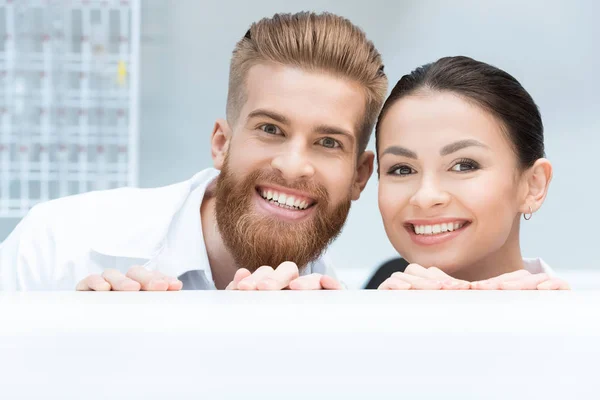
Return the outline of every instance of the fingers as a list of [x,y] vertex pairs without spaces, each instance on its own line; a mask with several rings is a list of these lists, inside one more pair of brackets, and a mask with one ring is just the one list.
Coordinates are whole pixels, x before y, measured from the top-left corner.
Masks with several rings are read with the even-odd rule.
[[429,274],[427,269],[418,264],[413,263],[411,264],[410,264],[405,268],[404,273],[410,275],[423,278],[431,278],[433,277]]
[[378,288],[378,290],[407,290],[411,289],[412,285],[408,282],[397,277],[391,276],[391,277],[384,281]]
[[247,269],[243,268],[236,270],[233,281],[227,286],[225,290],[237,290],[238,288],[237,286],[240,281],[250,276],[251,272]]
[[[410,289],[419,290],[440,290],[443,286],[441,282],[436,280],[431,279],[423,278],[405,273],[399,272],[395,272],[391,277],[405,282],[411,285]],[[400,284],[397,281],[396,284]]]
[[502,282],[506,282],[518,280],[531,275],[529,271],[523,269],[509,273],[503,274],[497,277],[481,281],[471,282],[471,289],[480,290],[500,290]]
[[115,291],[140,291],[141,287],[140,283],[133,280],[129,278],[119,271],[114,269],[108,269],[103,272],[102,277],[111,285],[111,289]]
[[550,279],[544,282],[540,283],[537,287],[538,290],[570,290],[570,285],[565,281],[561,279],[555,278],[550,278]]
[[[498,277],[482,281],[472,282],[471,287],[472,289],[481,290],[536,290],[540,284],[550,279],[546,273],[532,274],[525,270],[520,270],[510,273],[504,274]],[[548,285],[553,287],[554,283]]]
[[570,288],[567,282],[556,278],[550,278],[546,273],[532,274],[524,269],[504,274],[487,280],[469,283],[469,282],[452,278],[441,270],[435,267],[425,268],[417,264],[411,264],[406,268],[404,273],[394,273],[390,278],[380,285],[379,289],[386,290],[400,290],[415,289],[428,290],[437,289],[438,283],[440,284],[442,289],[451,289],[455,290],[466,289],[489,290],[569,290]]
[[140,266],[135,266],[130,268],[126,275],[115,269],[108,269],[103,272],[101,276],[96,274],[91,275],[80,281],[76,286],[76,290],[81,291],[137,291],[141,290],[152,291],[177,291],[183,289],[183,282],[176,278],[167,276],[158,271],[150,271]]
[[317,273],[313,273],[313,274],[302,276],[292,281],[289,285],[289,289],[294,290],[319,290],[323,289],[330,290],[342,290],[343,288],[340,282],[333,278],[329,276],[323,275]]
[[183,282],[177,278],[165,276],[169,284],[167,291],[179,291],[183,289]]
[[141,290],[148,291],[178,291],[182,289],[183,283],[177,278],[164,275],[161,271],[152,271],[140,266],[134,266],[129,269],[126,275],[130,279],[139,283],[141,287]]
[[343,290],[344,286],[337,280],[329,276],[325,275],[321,276],[320,282],[322,289],[331,290]]
[[467,290],[471,288],[471,284],[467,281],[454,278],[444,272],[440,269],[436,267],[431,267],[427,269],[427,271],[432,279],[439,281],[442,285],[442,289],[447,290]]
[[247,269],[241,269],[237,271],[232,282],[225,289],[234,290],[280,290],[284,289],[301,290],[317,290],[322,289],[339,290],[343,289],[342,284],[333,278],[319,274],[313,274],[299,277],[299,269],[295,263],[291,262],[283,262],[275,269],[268,266],[263,266],[257,269],[254,273],[250,273]]
[[169,286],[169,282],[164,278],[164,275],[156,271],[150,271],[140,266],[134,266],[129,269],[126,275],[126,277],[140,284],[141,290],[148,291],[164,291],[168,290]]
[[[464,290],[470,288],[470,282],[454,279],[440,269],[435,267],[425,268],[417,264],[410,264],[403,273],[399,272],[392,275],[390,280],[380,285],[380,289],[387,290],[406,290],[410,289],[423,290],[437,290],[441,289],[452,290]],[[408,288],[407,284],[411,285]]]
[[315,273],[303,276],[296,279],[290,282],[289,288],[292,290],[316,290],[321,289],[321,283],[320,283],[322,275],[320,274]]
[[79,282],[76,287],[76,291],[111,291],[111,285],[103,278],[99,274],[95,274],[87,277]]
[[536,290],[538,286],[542,283],[547,281],[550,279],[548,275],[544,273],[540,273],[523,277],[523,278],[516,280],[505,282],[500,283],[500,289],[505,290]]
[[257,290],[257,286],[258,282],[269,277],[274,271],[272,267],[268,266],[261,266],[249,276],[245,278],[238,282],[237,287],[238,290]]
[[299,277],[299,270],[296,264],[292,262],[287,261],[282,263],[271,273],[262,280],[257,282],[257,290],[281,290],[288,287],[291,282]]
[[154,271],[155,280],[156,279],[161,279],[167,282],[168,285],[167,288],[168,291],[177,291],[181,290],[183,286],[183,282],[176,278],[165,275],[159,271]]
[[463,290],[470,289],[471,286],[469,282],[462,280],[456,279],[447,274],[437,267],[433,267],[425,268],[417,264],[410,264],[404,271],[405,274],[423,278],[424,279],[440,282],[441,286],[441,289],[452,290]]

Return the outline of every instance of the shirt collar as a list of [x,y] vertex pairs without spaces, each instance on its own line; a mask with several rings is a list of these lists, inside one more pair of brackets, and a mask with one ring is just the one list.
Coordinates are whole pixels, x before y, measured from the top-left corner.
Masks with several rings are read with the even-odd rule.
[[[148,189],[121,189],[121,198],[115,196],[111,198],[111,207],[103,212],[98,218],[99,225],[91,245],[92,250],[105,255],[146,260],[150,263],[155,263],[162,272],[171,276],[178,276],[190,270],[205,269],[208,264],[201,228],[200,215],[199,211],[206,187],[218,176],[219,171],[209,168],[198,173],[189,180],[162,188]],[[187,235],[192,235],[189,239],[183,240]]]
[[541,273],[545,273],[553,277],[555,274],[551,267],[540,258],[523,258],[524,265],[526,270],[533,274]]
[[217,175],[215,173],[210,179],[206,179],[194,188],[178,212],[174,217],[164,241],[164,245],[157,256],[149,262],[155,264],[157,269],[170,276],[178,277],[189,271],[203,271],[208,280],[212,280],[212,276],[203,234],[200,212],[201,205],[207,188]]

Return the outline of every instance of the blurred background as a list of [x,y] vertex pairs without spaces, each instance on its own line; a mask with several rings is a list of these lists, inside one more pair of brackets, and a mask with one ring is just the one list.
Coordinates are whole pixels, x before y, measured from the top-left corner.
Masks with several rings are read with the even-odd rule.
[[[0,0],[0,242],[8,235],[29,207],[38,201],[83,191],[130,185],[156,187],[187,179],[198,171],[211,166],[209,139],[214,120],[225,115],[229,59],[233,48],[252,22],[277,12],[328,11],[343,15],[364,29],[383,56],[391,86],[411,69],[444,56],[466,55],[500,67],[515,76],[532,95],[541,110],[545,125],[547,153],[556,170],[546,204],[529,222],[522,224],[522,248],[525,257],[541,257],[577,287],[598,286],[595,224],[600,222],[598,178],[591,165],[600,144],[600,51],[600,3],[592,0],[564,1],[377,1],[245,1],[147,0],[136,1]],[[347,225],[329,252],[342,278],[351,287],[360,287],[378,265],[397,255],[387,240],[377,206],[377,180],[372,178],[360,200],[353,205]]]

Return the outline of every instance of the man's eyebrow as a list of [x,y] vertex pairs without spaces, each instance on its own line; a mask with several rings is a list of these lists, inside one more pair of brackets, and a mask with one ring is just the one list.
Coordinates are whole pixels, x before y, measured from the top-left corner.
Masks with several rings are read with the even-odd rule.
[[288,125],[290,122],[288,118],[283,115],[276,112],[264,109],[257,109],[248,114],[247,119],[249,119],[259,117],[266,117],[281,123],[284,124]]

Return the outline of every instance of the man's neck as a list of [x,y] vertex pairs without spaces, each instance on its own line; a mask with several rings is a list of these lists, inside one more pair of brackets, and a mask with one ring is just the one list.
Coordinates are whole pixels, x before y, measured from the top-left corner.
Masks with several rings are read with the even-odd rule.
[[204,240],[213,279],[217,289],[223,289],[232,281],[237,268],[233,258],[224,243],[217,226],[215,206],[216,200],[213,194],[213,188],[209,187],[204,196],[200,210],[200,215]]

